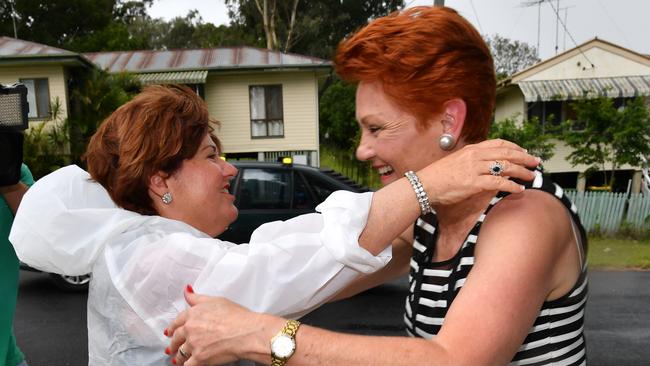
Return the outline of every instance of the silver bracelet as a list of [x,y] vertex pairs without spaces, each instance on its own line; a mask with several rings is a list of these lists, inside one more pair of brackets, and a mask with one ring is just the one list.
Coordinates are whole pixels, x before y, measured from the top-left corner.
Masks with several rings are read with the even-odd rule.
[[408,180],[412,187],[416,195],[421,210],[421,214],[424,215],[434,211],[430,204],[428,196],[424,189],[424,188],[415,172],[411,171],[407,171],[404,175]]

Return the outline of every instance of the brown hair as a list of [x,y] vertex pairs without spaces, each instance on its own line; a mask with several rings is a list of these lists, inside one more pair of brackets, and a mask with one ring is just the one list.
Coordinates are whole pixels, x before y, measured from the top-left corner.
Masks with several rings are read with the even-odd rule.
[[206,133],[210,135],[219,148],[219,140],[212,134],[213,130],[209,123],[218,123],[210,119],[206,103],[188,87],[179,85],[161,86],[157,85],[147,87],[131,101],[123,105],[111,114],[100,126],[90,141],[85,156],[91,177],[105,188],[117,205],[129,210],[148,215],[156,214],[148,190],[149,178],[157,172],[162,171],[170,175],[180,168],[182,161],[194,157]]
[[420,6],[397,12],[375,20],[352,36],[340,43],[335,60],[336,71],[341,78],[349,82],[380,81],[388,97],[405,110],[415,115],[422,126],[435,113],[441,113],[444,102],[454,98],[463,99],[467,106],[467,115],[461,136],[469,143],[481,141],[487,137],[495,101],[496,83],[493,62],[489,49],[480,35],[470,23],[451,8]]

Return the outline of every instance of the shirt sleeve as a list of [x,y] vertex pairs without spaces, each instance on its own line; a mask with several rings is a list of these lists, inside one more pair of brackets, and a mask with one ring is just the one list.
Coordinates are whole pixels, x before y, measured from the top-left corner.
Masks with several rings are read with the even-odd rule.
[[34,183],[34,179],[32,174],[28,167],[23,163],[21,166],[21,176],[20,181],[22,182],[29,187],[33,185]]
[[360,275],[381,269],[391,258],[391,246],[375,257],[359,246],[358,239],[365,226],[370,205],[372,194],[354,194],[347,192],[337,192],[318,208],[322,213],[303,215],[287,221],[265,224],[253,233],[250,244],[238,245],[208,238],[198,238],[187,233],[164,235],[133,236],[134,242],[125,249],[116,250],[112,247],[107,248],[106,257],[113,282],[130,305],[156,333],[162,335],[163,330],[186,305],[183,296],[183,288],[191,283],[197,293],[226,297],[254,311],[271,313],[288,317],[297,317],[323,303]]

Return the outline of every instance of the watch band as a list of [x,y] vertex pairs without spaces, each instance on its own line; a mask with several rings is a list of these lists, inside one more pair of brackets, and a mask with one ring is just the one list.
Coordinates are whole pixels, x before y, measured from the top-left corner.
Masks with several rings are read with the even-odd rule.
[[[300,325],[300,322],[296,320],[288,320],[285,325],[282,329],[278,334],[279,335],[284,334],[288,336],[293,340],[295,345],[295,336],[297,332]],[[288,360],[291,356],[284,358],[277,357],[272,351],[271,354],[272,359],[271,362],[271,366],[283,366]],[[295,348],[294,351],[295,353]]]

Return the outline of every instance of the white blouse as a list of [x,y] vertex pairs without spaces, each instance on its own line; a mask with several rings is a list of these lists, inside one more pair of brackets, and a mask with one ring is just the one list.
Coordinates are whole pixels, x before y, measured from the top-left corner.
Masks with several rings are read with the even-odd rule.
[[316,209],[321,213],[303,215],[284,222],[273,222],[261,226],[253,233],[250,243],[238,245],[212,238],[185,223],[156,216],[146,216],[118,208],[101,185],[90,180],[88,173],[73,165],[52,173],[35,183],[24,197],[15,219],[10,238],[20,260],[40,270],[70,275],[79,275],[92,272],[88,304],[89,365],[171,365],[169,357],[163,353],[169,341],[163,334],[164,328],[187,306],[183,297],[183,288],[190,283],[197,293],[224,296],[254,311],[271,313],[287,317],[298,317],[325,302],[362,273],[370,273],[383,267],[391,258],[390,246],[376,257],[358,245],[358,238],[365,226],[373,193],[335,192]]

